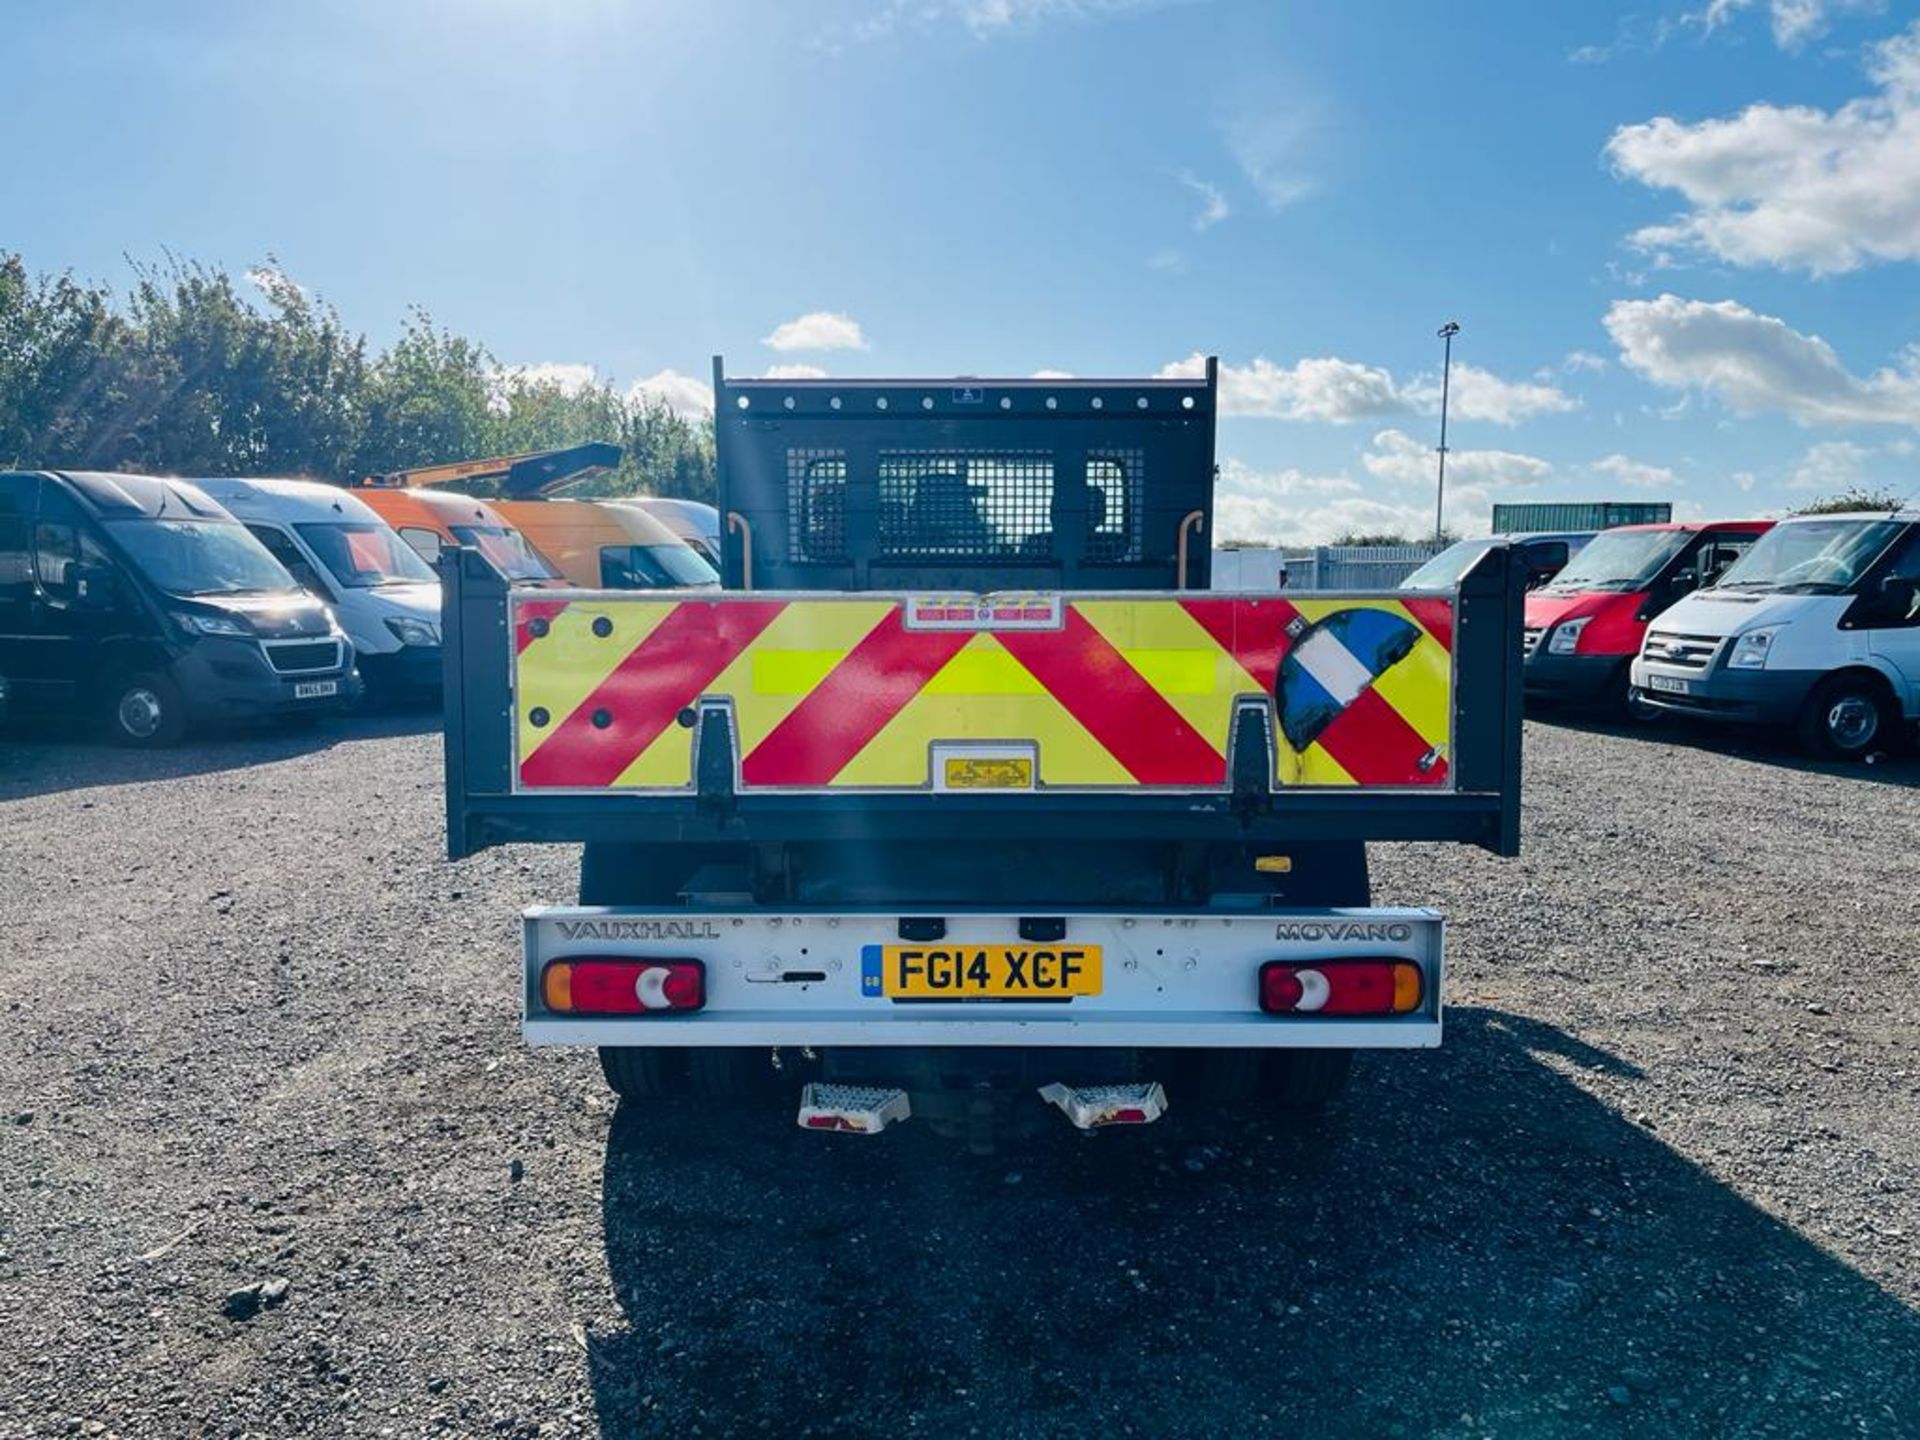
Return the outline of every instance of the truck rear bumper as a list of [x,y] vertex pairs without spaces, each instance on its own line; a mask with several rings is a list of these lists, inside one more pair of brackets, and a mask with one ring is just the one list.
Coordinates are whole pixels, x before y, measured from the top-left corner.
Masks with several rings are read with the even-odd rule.
[[[1440,1043],[1444,922],[1428,909],[1322,909],[1111,913],[1070,910],[1033,914],[971,910],[901,913],[540,907],[525,912],[523,1034],[532,1045],[779,1047],[933,1046],[1195,1048],[1428,1048]],[[591,958],[698,962],[704,977],[704,1003],[697,1009],[615,1015],[567,1013],[551,1008],[543,982],[550,964]],[[1421,982],[1415,1008],[1400,1014],[1264,1013],[1259,1000],[1263,965],[1334,966],[1357,961],[1398,961],[1417,966]],[[1060,952],[1077,952],[1083,990],[1089,966],[1098,972],[1091,992],[1058,999],[907,999],[891,995],[902,965],[936,969],[995,946],[1055,957],[1045,963],[1057,977]]]

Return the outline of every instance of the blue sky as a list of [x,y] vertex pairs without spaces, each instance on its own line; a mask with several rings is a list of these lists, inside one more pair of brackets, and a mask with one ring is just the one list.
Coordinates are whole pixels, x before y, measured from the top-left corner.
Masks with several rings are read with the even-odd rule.
[[1920,489],[1920,8],[1889,0],[1650,0],[1631,11],[1600,3],[1236,3],[1232,0],[681,0],[311,0],[294,5],[29,0],[8,9],[9,162],[0,172],[0,243],[39,267],[124,283],[127,261],[176,254],[244,270],[269,258],[382,341],[414,303],[512,363],[647,385],[694,406],[713,351],[743,374],[783,365],[836,374],[1143,374],[1216,352],[1227,368],[1221,532],[1306,542],[1346,529],[1430,525],[1440,322],[1457,317],[1449,523],[1472,532],[1494,499],[1663,498],[1685,515],[1773,512],[1857,481]]

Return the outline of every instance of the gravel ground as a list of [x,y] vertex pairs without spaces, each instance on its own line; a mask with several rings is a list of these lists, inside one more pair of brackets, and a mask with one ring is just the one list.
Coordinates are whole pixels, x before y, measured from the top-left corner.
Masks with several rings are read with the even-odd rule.
[[872,1142],[799,1133],[789,1110],[614,1112],[590,1054],[526,1051],[516,1037],[517,909],[571,896],[572,851],[519,847],[451,866],[441,859],[438,739],[424,724],[386,719],[280,738],[231,738],[156,756],[16,740],[0,757],[0,1436],[309,1434],[1711,1436],[1920,1436],[1920,886],[1920,762],[1826,771],[1692,737],[1529,725],[1527,855],[1507,863],[1458,847],[1385,847],[1375,853],[1381,901],[1442,904],[1452,917],[1449,1035],[1443,1051],[1363,1058],[1344,1104],[1308,1128],[1188,1105],[1147,1130],[1082,1141],[1063,1127],[981,1159],[912,1125]]

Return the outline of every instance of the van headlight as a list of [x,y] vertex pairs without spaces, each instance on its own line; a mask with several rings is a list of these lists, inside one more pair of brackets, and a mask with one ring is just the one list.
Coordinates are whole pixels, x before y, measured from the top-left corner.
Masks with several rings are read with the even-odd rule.
[[1574,653],[1580,636],[1592,617],[1582,617],[1561,623],[1554,629],[1548,640],[1548,652],[1554,655],[1570,655]]
[[173,619],[189,634],[248,637],[252,635],[252,629],[245,621],[233,616],[204,612],[183,612],[173,612]]
[[1781,627],[1775,626],[1755,629],[1744,633],[1736,638],[1730,651],[1727,663],[1730,669],[1761,669],[1765,667],[1773,638]]
[[440,633],[437,626],[430,622],[417,619],[389,617],[384,622],[397,641],[406,646],[435,646],[440,644]]

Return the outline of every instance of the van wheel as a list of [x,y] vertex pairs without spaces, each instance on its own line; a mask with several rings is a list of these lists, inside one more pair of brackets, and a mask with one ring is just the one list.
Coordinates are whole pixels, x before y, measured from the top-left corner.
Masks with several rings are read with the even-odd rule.
[[1796,724],[1796,735],[1803,749],[1816,758],[1851,760],[1859,758],[1875,748],[1891,746],[1897,725],[1889,696],[1880,680],[1859,674],[1840,674],[1819,682],[1803,706]]
[[607,1085],[624,1101],[644,1101],[657,1099],[671,1093],[674,1069],[669,1063],[672,1051],[655,1047],[623,1047],[603,1046],[597,1051]]
[[1270,1068],[1266,1077],[1266,1094],[1284,1110],[1297,1113],[1311,1113],[1322,1109],[1346,1089],[1351,1072],[1354,1052],[1342,1049],[1300,1049],[1269,1052]]
[[1612,687],[1611,709],[1615,717],[1630,725],[1646,725],[1656,723],[1666,718],[1665,712],[1648,702],[1643,691],[1632,685],[1630,675],[1631,660],[1622,668],[1618,678]]
[[177,686],[163,674],[138,672],[123,678],[105,689],[101,716],[109,736],[116,744],[137,748],[157,748],[177,744],[185,732],[185,705]]
[[773,1090],[776,1078],[770,1048],[699,1047],[686,1051],[688,1080],[693,1094],[711,1100],[741,1100],[768,1094]]

